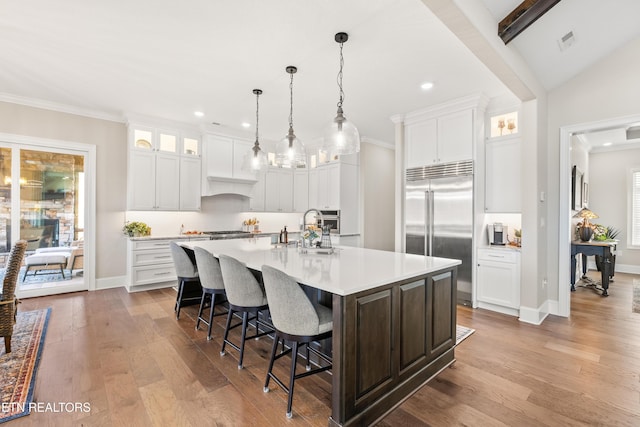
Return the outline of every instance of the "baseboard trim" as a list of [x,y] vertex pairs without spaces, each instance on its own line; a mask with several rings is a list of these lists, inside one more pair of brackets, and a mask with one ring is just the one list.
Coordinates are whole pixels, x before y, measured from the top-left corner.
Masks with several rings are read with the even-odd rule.
[[536,325],[540,325],[549,314],[549,304],[548,300],[542,303],[538,308],[533,308],[521,306],[520,309],[520,315],[519,319],[521,322],[528,323]]
[[640,265],[638,265],[620,264],[616,263],[615,268],[615,272],[625,273],[632,274],[640,274]]
[[126,282],[126,276],[113,276],[115,277],[102,278],[96,279],[96,285],[95,290],[110,289],[120,287],[124,287]]

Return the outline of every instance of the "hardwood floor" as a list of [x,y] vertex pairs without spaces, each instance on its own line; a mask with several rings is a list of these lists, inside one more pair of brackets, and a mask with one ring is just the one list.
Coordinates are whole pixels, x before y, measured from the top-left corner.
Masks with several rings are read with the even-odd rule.
[[[274,385],[266,395],[262,390],[268,359],[270,338],[247,342],[244,370],[237,370],[237,353],[231,348],[223,358],[219,354],[225,316],[216,317],[213,340],[207,342],[205,329],[194,331],[195,307],[186,307],[178,322],[173,313],[174,293],[171,289],[130,294],[120,289],[70,294],[24,300],[20,310],[53,307],[34,395],[37,402],[90,402],[90,412],[54,413],[34,412],[30,415],[10,422],[10,426],[124,425],[128,426],[297,425],[326,426],[330,411],[331,378],[326,372],[296,382],[293,420],[285,419],[286,394]],[[579,288],[572,296],[572,316],[568,319],[550,316],[541,326],[526,325],[515,318],[488,311],[458,307],[458,323],[477,330],[455,350],[457,361],[381,421],[378,426],[449,426],[454,425],[493,426],[640,425],[640,314],[631,313],[632,280],[638,276],[618,274],[610,289],[611,296],[604,298],[590,288]],[[278,368],[283,375],[288,365],[286,357]]]

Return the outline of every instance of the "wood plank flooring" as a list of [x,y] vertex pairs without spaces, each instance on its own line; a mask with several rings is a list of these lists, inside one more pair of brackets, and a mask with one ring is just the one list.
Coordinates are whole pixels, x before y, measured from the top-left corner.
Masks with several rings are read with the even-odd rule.
[[[247,341],[244,370],[237,370],[237,352],[230,348],[225,357],[219,356],[225,316],[215,317],[214,338],[207,342],[205,329],[195,331],[195,307],[186,307],[178,322],[173,313],[174,294],[171,289],[129,294],[123,288],[77,293],[24,300],[20,310],[53,307],[34,395],[37,402],[90,402],[90,412],[35,413],[10,422],[9,426],[208,426],[281,425],[326,426],[330,411],[331,375],[324,373],[297,381],[292,420],[285,419],[286,395],[273,382],[267,395],[262,390],[271,342],[269,338]],[[640,314],[631,313],[632,280],[639,277],[617,273],[608,299],[585,287],[572,294],[572,316],[568,319],[550,316],[540,327],[521,323],[516,318],[480,309],[458,307],[458,323],[477,330],[456,349],[456,362],[379,422],[378,426],[572,426],[595,425],[640,426]],[[287,375],[287,357],[276,372]]]

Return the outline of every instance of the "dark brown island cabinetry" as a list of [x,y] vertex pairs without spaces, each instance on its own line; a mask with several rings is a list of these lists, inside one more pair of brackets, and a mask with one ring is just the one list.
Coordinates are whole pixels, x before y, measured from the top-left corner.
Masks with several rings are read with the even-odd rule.
[[333,351],[334,356],[333,377],[332,415],[328,424],[334,426],[369,425],[393,408],[414,391],[454,361],[454,352],[456,321],[456,267],[382,286],[355,294],[345,296],[333,295],[334,324]]

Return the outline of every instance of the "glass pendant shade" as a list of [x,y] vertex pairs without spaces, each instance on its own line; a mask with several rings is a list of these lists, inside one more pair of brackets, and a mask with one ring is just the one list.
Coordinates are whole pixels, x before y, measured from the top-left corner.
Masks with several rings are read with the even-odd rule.
[[289,87],[290,91],[290,102],[289,125],[289,129],[286,136],[276,144],[275,162],[277,166],[281,167],[300,168],[306,167],[306,152],[303,144],[296,136],[293,129],[293,74],[297,73],[297,68],[293,66],[286,67],[286,72],[290,74],[290,83]]
[[276,148],[275,161],[276,165],[283,167],[300,168],[306,167],[306,151],[304,146],[300,140],[295,135],[292,127],[290,127],[287,135],[277,143]]
[[248,153],[249,159],[249,169],[255,172],[262,170],[266,168],[268,163],[267,160],[267,155],[261,149],[259,145],[258,141],[256,141],[252,150]]
[[259,140],[259,96],[264,92],[260,89],[255,89],[252,91],[256,96],[256,133],[254,146],[246,153],[243,159],[242,169],[254,172],[257,172],[267,167],[267,155],[261,150]]
[[347,120],[339,106],[337,115],[325,130],[323,141],[323,150],[328,152],[330,156],[352,154],[360,151],[360,136],[358,130],[351,122]]
[[344,63],[343,52],[343,45],[348,39],[348,34],[341,32],[335,35],[335,41],[340,44],[340,66],[337,79],[339,90],[339,97],[337,115],[331,123],[326,129],[323,136],[323,150],[327,152],[332,160],[337,155],[343,155],[357,153],[360,149],[360,136],[358,131],[354,124],[345,118],[342,106],[344,101],[343,80],[343,67]]

